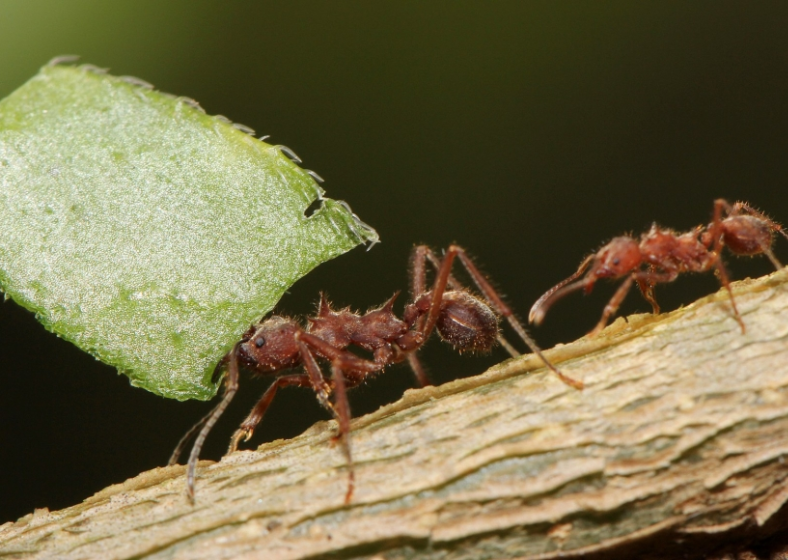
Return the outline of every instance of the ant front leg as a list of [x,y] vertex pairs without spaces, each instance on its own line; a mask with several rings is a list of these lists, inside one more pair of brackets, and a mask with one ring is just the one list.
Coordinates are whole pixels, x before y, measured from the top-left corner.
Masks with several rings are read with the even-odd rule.
[[233,435],[228,449],[228,453],[233,453],[237,451],[238,445],[241,440],[248,441],[252,436],[255,429],[262,420],[278,389],[286,386],[313,387],[309,376],[305,374],[295,374],[277,377],[264,393],[245,420],[241,424]]
[[603,330],[611,316],[616,313],[621,304],[630,290],[633,282],[635,280],[634,275],[629,275],[616,291],[605,307],[602,315],[599,321],[592,331],[589,332],[589,336],[596,336]]
[[673,271],[661,273],[651,269],[648,271],[636,272],[628,276],[626,280],[622,283],[604,308],[602,316],[600,320],[592,331],[590,331],[589,336],[596,336],[606,325],[610,317],[616,313],[632,286],[633,281],[637,283],[646,300],[652,305],[654,315],[659,313],[659,307],[654,298],[653,289],[657,283],[668,282],[675,280],[677,273]]

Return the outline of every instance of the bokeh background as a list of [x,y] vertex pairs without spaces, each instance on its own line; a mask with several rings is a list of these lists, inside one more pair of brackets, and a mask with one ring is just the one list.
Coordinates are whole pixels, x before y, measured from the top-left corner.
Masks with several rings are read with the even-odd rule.
[[[539,294],[574,271],[582,257],[616,234],[645,231],[653,221],[683,230],[708,221],[715,197],[747,200],[778,219],[788,221],[788,4],[780,2],[495,2],[379,0],[374,2],[142,0],[6,0],[0,3],[0,98],[15,90],[53,56],[73,53],[118,75],[136,75],[164,91],[197,99],[209,113],[220,113],[292,148],[325,179],[328,196],[349,201],[357,215],[378,229],[383,242],[367,253],[361,248],[320,267],[294,287],[279,306],[287,314],[311,312],[319,290],[325,290],[335,303],[364,309],[407,287],[407,257],[414,242],[441,248],[455,241],[468,248],[523,317]],[[210,407],[210,403],[169,401],[132,387],[112,369],[44,330],[29,313],[6,301],[0,311],[0,524],[44,506],[53,509],[75,504],[102,488],[164,463],[181,435]],[[614,287],[601,284],[593,295],[563,300],[533,334],[544,348],[575,339],[593,326]],[[281,391],[253,443],[295,435],[326,416],[308,390]],[[501,351],[487,357],[459,357],[435,341],[425,349],[424,360],[437,383],[477,373],[506,356]],[[397,366],[352,394],[352,408],[357,416],[399,397],[414,382],[406,366]],[[267,385],[265,381],[244,379],[240,394],[211,437],[203,455],[218,460],[231,433]],[[717,289],[717,280],[710,273],[658,287],[658,298],[670,310]],[[771,269],[767,259],[729,260],[734,278],[762,275]],[[625,313],[650,311],[634,292],[623,307]],[[777,256],[788,262],[788,242],[778,238]]]

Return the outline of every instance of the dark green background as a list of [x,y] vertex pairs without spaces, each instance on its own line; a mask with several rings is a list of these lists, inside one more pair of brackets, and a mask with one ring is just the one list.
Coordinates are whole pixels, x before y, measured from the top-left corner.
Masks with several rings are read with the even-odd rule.
[[[0,97],[9,94],[55,54],[81,54],[84,61],[148,80],[164,91],[195,98],[211,113],[220,113],[292,148],[326,180],[328,196],[348,200],[360,217],[377,228],[384,242],[368,253],[360,248],[323,266],[296,285],[280,306],[286,313],[309,313],[321,289],[337,303],[364,309],[407,287],[407,256],[414,242],[441,247],[455,241],[468,248],[523,317],[540,293],[573,272],[582,257],[615,235],[646,230],[652,221],[683,230],[708,221],[714,198],[743,199],[788,222],[788,105],[788,4],[763,2],[409,2],[404,0],[355,2],[56,1],[5,0],[0,6]],[[164,463],[181,434],[211,405],[169,401],[130,387],[126,379],[42,329],[29,314],[6,302],[0,309],[0,523],[42,507],[61,508],[78,502],[103,487]],[[557,305],[534,336],[545,347],[577,338],[593,326],[613,288],[603,284],[591,298],[575,295]],[[326,418],[308,391],[282,391],[253,441],[297,435],[317,419]],[[352,394],[355,414],[371,411],[413,385],[409,371],[400,365]],[[479,372],[505,355],[460,358],[433,342],[423,355],[437,382]],[[244,380],[239,397],[212,436],[203,455],[218,459],[233,429],[265,387],[265,382]],[[674,308],[718,288],[712,273],[660,287],[657,293],[665,309]],[[769,272],[767,259],[730,263],[735,278]],[[650,310],[634,293],[623,308],[627,312]],[[788,262],[788,243],[780,238],[775,252]]]

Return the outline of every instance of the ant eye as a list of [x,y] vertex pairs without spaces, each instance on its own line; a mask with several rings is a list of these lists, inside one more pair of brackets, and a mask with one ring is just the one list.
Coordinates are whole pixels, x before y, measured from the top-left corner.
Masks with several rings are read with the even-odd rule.
[[254,342],[256,347],[258,348],[263,347],[266,341],[265,338],[261,337],[257,337]]
[[618,258],[614,258],[612,262],[613,262],[614,265],[619,265],[620,263],[620,259]]

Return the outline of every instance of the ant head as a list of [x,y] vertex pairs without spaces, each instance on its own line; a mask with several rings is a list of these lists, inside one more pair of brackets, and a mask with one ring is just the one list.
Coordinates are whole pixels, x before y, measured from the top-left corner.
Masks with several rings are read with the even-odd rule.
[[295,334],[302,330],[294,320],[278,316],[273,316],[250,329],[249,335],[239,347],[239,358],[257,371],[272,372],[297,366],[300,362],[300,353]]
[[639,267],[642,261],[641,253],[638,242],[632,238],[627,236],[621,236],[613,239],[596,254],[594,264],[588,275],[597,278],[617,278],[629,274]]
[[457,351],[485,352],[490,350],[495,343],[499,332],[498,327],[498,318],[488,306],[465,291],[449,291],[444,293],[441,303],[440,311],[436,324],[436,329],[443,340],[453,345]]

